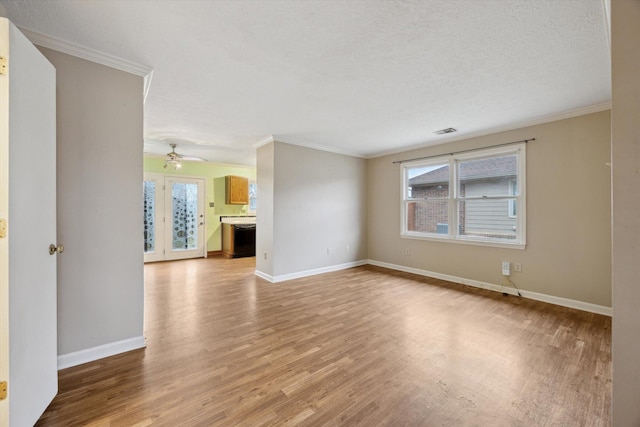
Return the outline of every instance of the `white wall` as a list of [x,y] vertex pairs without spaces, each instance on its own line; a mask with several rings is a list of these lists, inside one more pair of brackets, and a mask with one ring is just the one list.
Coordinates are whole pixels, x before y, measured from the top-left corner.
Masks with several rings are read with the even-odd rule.
[[[272,251],[268,256],[270,263],[257,260],[257,270],[278,279],[287,278],[317,269],[324,269],[365,260],[367,256],[366,171],[366,160],[292,145],[279,142],[273,142],[273,162],[269,164],[268,146],[261,148],[258,153],[258,259],[262,255],[263,245],[268,242],[267,235],[272,232]],[[270,174],[269,168],[273,168],[273,221],[270,227],[262,217],[263,207],[269,204],[267,189],[263,188],[264,177]],[[272,267],[272,274],[259,269]]]
[[640,393],[640,227],[640,84],[639,76],[640,66],[640,1],[612,1],[612,117],[612,225],[613,321],[612,331],[613,383],[613,394],[612,409],[614,426],[640,426],[640,408],[638,397]]
[[143,341],[143,311],[142,190],[143,168],[142,148],[143,134],[143,78],[45,48],[40,49],[57,70],[57,126],[58,242],[65,246],[65,251],[58,259],[58,355],[65,355],[127,340],[140,345]]

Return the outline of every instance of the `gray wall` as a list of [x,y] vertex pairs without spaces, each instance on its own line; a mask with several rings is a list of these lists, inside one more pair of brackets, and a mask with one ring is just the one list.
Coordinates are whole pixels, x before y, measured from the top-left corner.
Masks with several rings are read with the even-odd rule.
[[257,153],[257,174],[256,179],[258,195],[257,193],[256,238],[256,271],[261,272],[269,276],[273,276],[273,245],[274,225],[273,221],[274,209],[274,156],[275,144],[273,142],[258,148]]
[[612,77],[613,81],[612,102],[612,196],[613,230],[612,235],[613,303],[612,351],[613,361],[613,396],[612,409],[614,426],[640,426],[640,406],[637,401],[640,394],[640,341],[638,337],[640,329],[640,244],[640,173],[640,83],[639,79],[640,61],[640,1],[612,1]]
[[[610,168],[604,164],[610,161],[610,111],[602,112],[447,144],[373,159],[368,164],[368,201],[369,223],[368,254],[370,259],[494,284],[502,284],[500,265],[501,260],[522,263],[523,272],[510,276],[520,289],[611,307],[611,291]],[[401,238],[400,234],[401,206],[400,167],[392,161],[408,159],[520,140],[533,137],[537,140],[527,145],[527,248],[520,250]]]
[[[258,153],[258,253],[257,270],[269,275],[267,270],[271,266],[271,275],[275,277],[364,260],[367,259],[366,160],[292,145],[279,142],[273,142],[273,162],[269,164],[268,147],[262,147]],[[263,205],[269,206],[268,187],[263,189],[263,180],[270,175],[269,168],[273,168],[273,223],[270,231],[263,222]],[[269,263],[259,258],[264,257],[263,250],[268,247],[268,235],[272,232],[272,250]]]
[[65,246],[65,251],[58,259],[58,354],[62,355],[131,338],[141,337],[143,333],[142,171],[143,111],[143,78],[45,48],[40,49],[57,70],[57,126],[58,242]]

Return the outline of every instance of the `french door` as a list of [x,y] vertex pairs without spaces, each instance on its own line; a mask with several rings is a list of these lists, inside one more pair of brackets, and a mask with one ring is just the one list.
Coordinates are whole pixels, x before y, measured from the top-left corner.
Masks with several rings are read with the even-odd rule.
[[204,186],[204,179],[198,178],[187,178],[175,176],[166,176],[159,174],[145,174],[144,187],[144,252],[145,262],[203,257],[205,253]]

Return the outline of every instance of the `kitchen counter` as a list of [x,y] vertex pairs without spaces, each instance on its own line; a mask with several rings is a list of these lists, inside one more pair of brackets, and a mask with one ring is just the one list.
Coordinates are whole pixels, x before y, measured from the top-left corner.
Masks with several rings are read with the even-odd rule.
[[221,223],[226,224],[255,224],[256,222],[256,217],[254,216],[224,216],[220,218]]

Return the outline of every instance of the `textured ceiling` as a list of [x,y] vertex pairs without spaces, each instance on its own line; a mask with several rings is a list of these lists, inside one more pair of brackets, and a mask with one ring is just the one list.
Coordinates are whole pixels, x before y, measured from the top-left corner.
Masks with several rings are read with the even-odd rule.
[[[23,28],[153,68],[153,77],[145,105],[145,150],[166,154],[170,147],[157,141],[177,142],[179,152],[221,162],[255,165],[255,145],[268,138],[366,157],[448,141],[454,138],[501,129],[536,119],[610,102],[610,53],[604,0],[543,0],[299,1],[126,1],[0,0],[0,12]],[[432,132],[449,126],[458,129],[457,134],[436,136]]]

